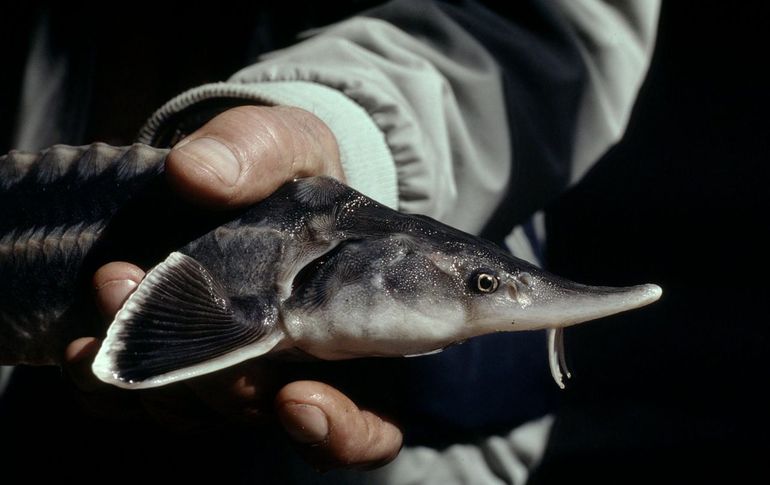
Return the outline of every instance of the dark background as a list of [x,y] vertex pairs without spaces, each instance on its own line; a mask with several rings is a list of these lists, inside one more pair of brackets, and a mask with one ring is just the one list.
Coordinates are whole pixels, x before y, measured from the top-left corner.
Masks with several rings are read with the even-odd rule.
[[770,139],[770,75],[768,71],[768,14],[747,3],[668,1],[663,4],[658,42],[649,78],[643,88],[625,140],[604,157],[587,179],[548,211],[548,264],[554,272],[581,281],[599,284],[659,283],[665,290],[661,301],[647,309],[567,330],[567,354],[576,375],[565,394],[565,403],[558,415],[546,457],[533,483],[720,483],[767,483],[768,411],[766,359],[768,354],[768,231]]

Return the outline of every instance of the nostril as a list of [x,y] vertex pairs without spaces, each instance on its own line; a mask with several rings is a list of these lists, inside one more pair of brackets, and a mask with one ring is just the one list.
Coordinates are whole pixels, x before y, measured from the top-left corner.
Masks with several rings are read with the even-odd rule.
[[532,283],[532,276],[530,273],[526,272],[521,272],[518,278],[520,282],[524,285],[528,287],[530,287]]
[[508,284],[507,287],[507,291],[509,296],[514,300],[518,300],[518,291],[515,284]]

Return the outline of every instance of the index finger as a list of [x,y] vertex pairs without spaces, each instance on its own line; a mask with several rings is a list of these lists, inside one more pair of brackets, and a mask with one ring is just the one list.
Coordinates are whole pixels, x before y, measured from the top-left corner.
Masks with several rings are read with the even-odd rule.
[[[112,319],[124,302],[142,280],[144,273],[141,269],[129,263],[121,262],[113,262],[101,267],[95,274],[93,280],[97,306],[102,314],[108,319]],[[71,342],[65,351],[64,361],[76,386],[83,391],[90,392],[105,386],[91,373],[91,363],[99,348],[100,341],[92,337],[84,337]]]

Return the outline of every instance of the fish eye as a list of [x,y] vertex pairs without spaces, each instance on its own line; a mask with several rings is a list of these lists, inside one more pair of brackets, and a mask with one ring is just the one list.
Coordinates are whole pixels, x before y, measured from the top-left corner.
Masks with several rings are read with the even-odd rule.
[[500,281],[499,276],[494,272],[490,270],[481,270],[476,273],[473,279],[473,283],[474,289],[482,293],[493,293],[498,289]]

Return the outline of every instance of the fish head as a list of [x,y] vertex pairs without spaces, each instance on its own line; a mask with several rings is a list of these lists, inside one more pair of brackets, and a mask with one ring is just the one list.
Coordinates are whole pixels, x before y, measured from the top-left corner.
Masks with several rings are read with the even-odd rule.
[[466,283],[468,304],[468,323],[481,332],[515,330],[534,330],[548,328],[561,328],[611,315],[644,306],[657,300],[661,294],[660,287],[653,284],[619,287],[593,286],[581,284],[553,275],[517,258],[504,254],[482,261],[473,261],[477,258],[469,258],[462,273]]
[[593,286],[580,284],[547,272],[526,261],[516,258],[503,249],[481,240],[469,240],[467,235],[458,236],[449,231],[444,235],[443,249],[432,253],[429,258],[440,272],[454,280],[454,292],[464,303],[464,321],[457,334],[467,338],[498,332],[548,329],[548,347],[549,365],[553,378],[560,388],[565,388],[564,378],[571,376],[564,355],[563,328],[569,326],[641,307],[658,300],[663,292],[659,286],[650,284],[622,287]]
[[424,258],[435,266],[431,274],[440,275],[445,294],[463,301],[467,336],[473,336],[502,331],[557,329],[641,307],[658,300],[663,292],[659,286],[652,284],[621,287],[594,286],[577,283],[550,273],[524,260],[515,257],[506,250],[481,239],[445,227],[433,231],[430,238],[424,239]]

